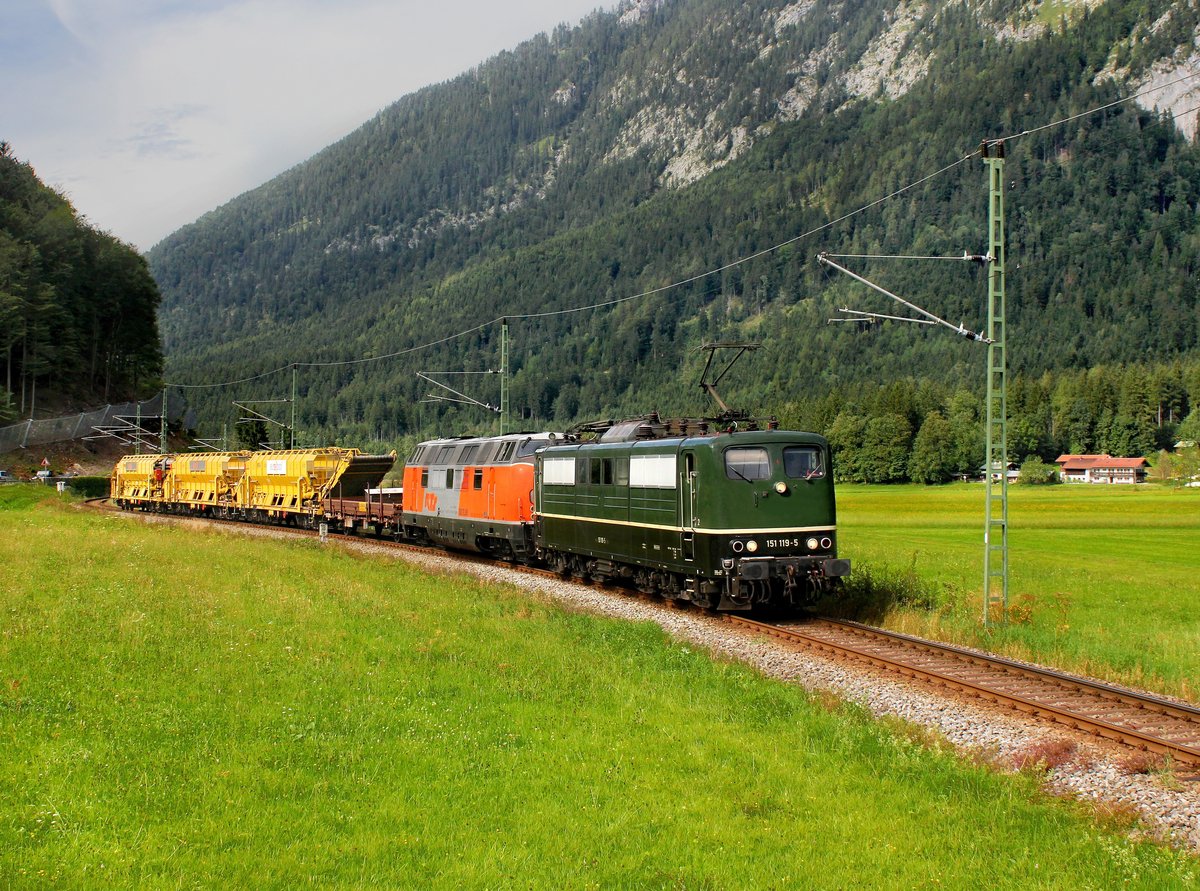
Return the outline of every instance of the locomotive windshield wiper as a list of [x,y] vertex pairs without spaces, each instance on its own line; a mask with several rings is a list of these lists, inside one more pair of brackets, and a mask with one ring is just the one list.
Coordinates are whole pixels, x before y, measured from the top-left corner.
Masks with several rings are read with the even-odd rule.
[[753,486],[753,481],[744,475],[733,466],[729,466],[728,469],[738,477],[749,483]]

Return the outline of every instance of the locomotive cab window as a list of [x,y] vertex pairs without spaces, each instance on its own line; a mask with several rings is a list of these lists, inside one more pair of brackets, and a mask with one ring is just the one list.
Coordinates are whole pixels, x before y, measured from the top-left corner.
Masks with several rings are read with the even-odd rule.
[[448,491],[454,489],[455,485],[455,470],[451,468],[446,470],[445,483],[445,487]]
[[420,484],[422,489],[427,489],[429,485],[429,470],[427,466],[421,469],[421,477]]
[[814,479],[825,475],[822,449],[811,446],[796,447],[786,447],[783,452],[785,473],[789,478],[804,479]]
[[736,447],[725,450],[725,465],[727,478],[749,481],[767,479],[771,476],[769,456],[766,449],[761,447]]
[[479,468],[473,469],[473,479],[472,488],[475,490],[482,490],[483,486],[483,470]]
[[613,459],[609,458],[592,458],[589,463],[590,467],[590,483],[593,485],[613,485]]
[[544,439],[526,439],[520,443],[517,453],[517,457],[526,457],[533,454],[539,449],[546,447],[550,444],[548,440]]

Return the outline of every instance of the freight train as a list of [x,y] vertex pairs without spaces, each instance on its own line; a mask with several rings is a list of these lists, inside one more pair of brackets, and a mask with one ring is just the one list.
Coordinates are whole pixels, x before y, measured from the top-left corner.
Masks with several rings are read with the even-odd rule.
[[334,447],[285,451],[126,456],[116,463],[111,482],[111,498],[120,508],[232,519],[372,534],[411,543],[486,554],[502,559],[552,568],[565,576],[620,582],[641,591],[721,610],[745,610],[760,605],[802,605],[818,599],[851,570],[849,561],[837,556],[836,510],[830,448],[819,435],[709,420],[662,420],[654,416],[590,425],[567,434],[535,433],[437,439],[420,443],[405,463],[402,493],[378,488],[396,458]]

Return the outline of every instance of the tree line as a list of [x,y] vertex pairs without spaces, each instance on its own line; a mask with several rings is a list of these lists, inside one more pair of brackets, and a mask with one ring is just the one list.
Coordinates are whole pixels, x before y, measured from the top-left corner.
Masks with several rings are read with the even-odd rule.
[[0,141],[0,352],[4,357],[4,377],[0,392],[0,420],[33,416],[48,397],[86,405],[143,397],[158,387],[163,361],[156,316],[160,294],[143,257],[132,247],[88,225],[61,194],[41,183],[30,164],[18,160],[9,144]]
[[[1184,452],[1200,440],[1200,360],[1152,365],[1119,365],[1047,372],[1035,377],[1016,375],[1008,390],[1008,459],[1015,464],[1049,465],[1061,454],[1108,454],[1118,457],[1152,457],[1175,452],[1180,442]],[[837,477],[848,481],[872,483],[904,482],[937,483],[981,474],[985,460],[984,397],[979,391],[905,377],[880,385],[835,392],[808,403],[788,402],[779,413],[784,425],[826,434],[835,453]]]

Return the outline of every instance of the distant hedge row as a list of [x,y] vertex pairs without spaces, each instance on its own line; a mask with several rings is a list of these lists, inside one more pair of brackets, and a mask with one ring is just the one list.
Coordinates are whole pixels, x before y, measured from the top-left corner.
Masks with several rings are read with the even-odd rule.
[[88,498],[106,497],[110,491],[110,479],[106,476],[81,476],[71,479],[68,485],[73,492]]

